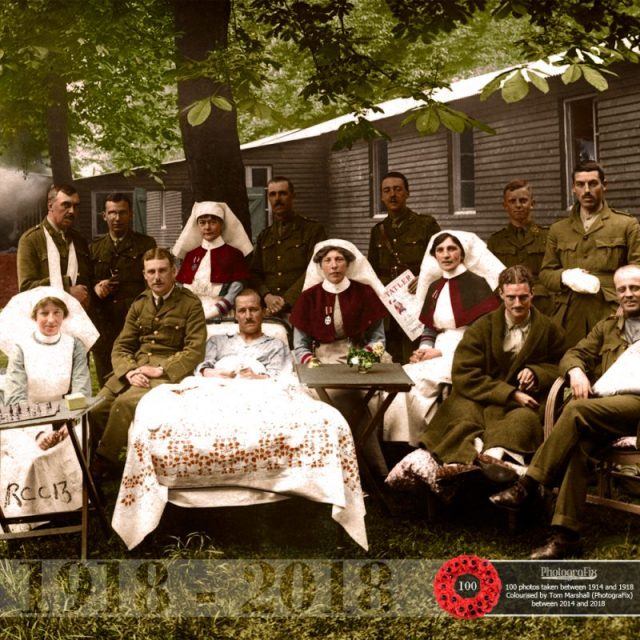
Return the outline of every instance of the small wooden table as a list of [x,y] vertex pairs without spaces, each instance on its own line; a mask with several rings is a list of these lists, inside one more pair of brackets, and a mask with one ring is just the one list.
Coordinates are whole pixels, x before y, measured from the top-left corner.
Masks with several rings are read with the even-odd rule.
[[362,416],[368,413],[368,403],[376,392],[383,391],[388,393],[355,442],[358,461],[362,475],[383,505],[388,511],[388,506],[362,453],[363,447],[368,438],[375,434],[382,423],[387,409],[398,393],[410,391],[414,383],[399,363],[377,363],[366,373],[359,373],[356,367],[352,368],[345,364],[325,364],[312,368],[300,364],[296,365],[297,374],[301,383],[315,390],[324,402],[333,405],[327,390],[333,389],[366,391],[361,406]]
[[[88,412],[104,400],[100,396],[89,399],[86,407],[75,410],[67,410],[61,402],[60,409],[54,415],[24,420],[0,423],[0,431],[50,424],[57,426],[67,425],[70,438],[83,475],[82,500],[82,506],[80,510],[80,523],[74,525],[45,527],[23,532],[9,532],[6,526],[12,523],[18,523],[39,522],[45,520],[54,520],[59,516],[77,512],[76,511],[41,513],[25,516],[5,516],[0,505],[0,521],[3,531],[0,535],[0,539],[18,539],[81,532],[81,558],[86,560],[88,548],[89,497],[93,507],[95,507],[105,532],[109,532],[110,528],[103,506],[90,473],[87,461],[88,447]],[[77,419],[81,419],[81,441],[79,441],[73,426]]]

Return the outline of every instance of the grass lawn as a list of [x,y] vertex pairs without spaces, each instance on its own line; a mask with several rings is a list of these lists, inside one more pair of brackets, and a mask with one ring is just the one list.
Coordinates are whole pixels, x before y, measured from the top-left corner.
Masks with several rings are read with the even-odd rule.
[[[383,560],[406,559],[448,559],[468,552],[491,560],[527,558],[531,548],[545,539],[547,516],[541,509],[520,520],[517,531],[509,532],[505,514],[495,509],[480,495],[469,499],[454,509],[444,509],[434,521],[427,521],[424,497],[387,492],[394,514],[388,516],[372,499],[367,500],[367,525],[370,547],[368,553],[347,540],[345,549],[336,549],[336,532],[328,506],[295,499],[269,505],[219,509],[182,509],[169,504],[158,529],[130,552],[115,534],[106,535],[93,518],[90,545],[92,559],[199,559],[224,560],[326,559],[339,558]],[[140,615],[124,616],[0,617],[0,639],[119,638],[153,640],[199,638],[295,638],[350,638],[359,639],[396,638],[481,639],[485,638],[558,639],[614,638],[618,640],[635,640],[640,635],[640,618],[500,618],[460,621],[443,613],[418,617],[336,617],[192,618],[178,615],[168,618]],[[590,506],[587,515],[584,557],[590,559],[619,559],[640,560],[639,518]],[[0,559],[77,559],[80,539],[78,535],[0,542]],[[115,481],[105,487],[109,514],[115,502],[118,487]],[[2,590],[6,574],[0,573],[0,599]]]

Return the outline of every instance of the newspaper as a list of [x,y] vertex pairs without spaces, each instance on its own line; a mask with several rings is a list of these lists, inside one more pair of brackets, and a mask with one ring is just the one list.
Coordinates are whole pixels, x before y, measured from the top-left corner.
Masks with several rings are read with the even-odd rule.
[[412,272],[408,269],[401,274],[386,286],[381,299],[393,317],[411,340],[417,339],[422,333],[424,325],[420,322],[419,317],[422,306],[418,300],[416,295],[409,292],[409,285],[415,278]]

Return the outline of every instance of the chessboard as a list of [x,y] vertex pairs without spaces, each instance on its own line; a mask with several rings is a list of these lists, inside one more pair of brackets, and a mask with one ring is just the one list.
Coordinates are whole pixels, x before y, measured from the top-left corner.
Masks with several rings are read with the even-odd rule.
[[60,406],[60,402],[38,402],[36,403],[22,402],[8,405],[0,404],[0,424],[4,424],[9,423],[48,417],[58,413]]

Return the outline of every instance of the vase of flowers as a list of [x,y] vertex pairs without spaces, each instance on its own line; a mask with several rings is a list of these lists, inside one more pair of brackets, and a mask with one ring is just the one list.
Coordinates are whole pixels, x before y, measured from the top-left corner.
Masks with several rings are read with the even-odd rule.
[[380,362],[381,358],[384,353],[385,348],[382,343],[378,342],[366,348],[362,348],[351,345],[347,355],[347,363],[349,367],[356,367],[359,373],[366,373],[370,371],[374,364]]

